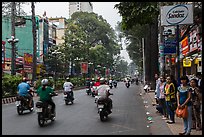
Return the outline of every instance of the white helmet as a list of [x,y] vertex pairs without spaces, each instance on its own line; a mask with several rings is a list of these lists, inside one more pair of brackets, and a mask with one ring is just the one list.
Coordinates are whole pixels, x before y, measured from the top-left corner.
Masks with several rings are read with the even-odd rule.
[[48,79],[43,79],[41,82],[42,85],[47,85],[48,83]]

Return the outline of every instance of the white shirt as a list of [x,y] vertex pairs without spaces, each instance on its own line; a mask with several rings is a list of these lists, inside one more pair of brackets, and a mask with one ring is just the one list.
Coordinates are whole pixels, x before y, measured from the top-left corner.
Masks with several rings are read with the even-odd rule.
[[70,89],[74,86],[73,85],[71,82],[65,82],[63,85],[64,90],[65,92],[69,91],[73,91]]
[[105,97],[107,97],[107,94],[110,89],[111,88],[107,85],[101,85],[97,88],[98,94],[98,96]]

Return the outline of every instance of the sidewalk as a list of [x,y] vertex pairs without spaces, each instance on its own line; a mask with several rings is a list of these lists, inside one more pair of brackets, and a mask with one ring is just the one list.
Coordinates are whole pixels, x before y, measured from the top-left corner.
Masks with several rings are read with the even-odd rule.
[[[173,135],[177,135],[181,132],[183,132],[183,119],[179,118],[175,116],[175,123],[173,124],[168,124],[166,123],[169,128],[171,131]],[[153,104],[149,107],[153,107],[155,109],[155,113],[156,113],[155,102],[154,95],[155,95],[154,91],[150,91],[152,92],[146,92],[148,93],[142,92],[144,97],[146,97],[150,99],[152,101],[149,103]],[[191,135],[202,135],[202,130],[200,131],[192,130],[191,133]],[[143,87],[141,87],[142,89],[143,92]],[[202,120],[202,116],[201,117],[201,122]],[[157,115],[161,115],[159,114],[157,113]],[[202,112],[200,113],[202,114]]]

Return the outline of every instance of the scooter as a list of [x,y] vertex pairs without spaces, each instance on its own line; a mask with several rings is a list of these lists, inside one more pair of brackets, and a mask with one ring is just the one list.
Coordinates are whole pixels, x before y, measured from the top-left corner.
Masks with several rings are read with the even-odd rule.
[[130,84],[129,80],[128,82],[125,83],[126,87],[129,88]]
[[[98,113],[100,117],[100,119],[102,122],[106,120],[107,118],[108,120],[108,115],[112,113],[108,110],[108,106],[106,105],[108,105],[106,101],[102,98],[99,98],[97,102]],[[111,92],[110,95],[113,95]]]
[[71,92],[64,92],[64,97],[65,103],[66,105],[73,104],[74,97],[73,99]]
[[[55,121],[56,113],[55,111],[53,115],[51,112],[51,108],[52,106],[45,102],[39,101],[38,102],[37,100],[36,105],[37,111],[36,109],[38,116],[38,123],[40,127],[43,127],[46,121],[47,122],[48,120]],[[50,94],[51,97],[59,95],[56,93],[54,94]]]
[[113,84],[111,81],[109,84],[110,90],[111,88],[112,90]]
[[91,88],[87,86],[86,89],[86,91],[87,95],[91,95]]
[[113,84],[116,89],[117,86],[117,82],[115,81],[114,80]]
[[32,99],[32,107],[29,107],[29,99],[23,96],[21,96],[17,95],[16,98],[16,102],[15,102],[17,109],[17,113],[20,115],[24,114],[23,113],[23,111],[28,110],[31,112],[33,111],[34,107],[34,102]]

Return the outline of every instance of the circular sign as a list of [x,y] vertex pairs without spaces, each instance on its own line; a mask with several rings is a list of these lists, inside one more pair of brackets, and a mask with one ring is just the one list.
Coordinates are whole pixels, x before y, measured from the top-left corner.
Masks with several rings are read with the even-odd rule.
[[173,25],[178,24],[185,20],[187,17],[189,13],[188,7],[184,5],[178,5],[169,10],[166,16],[166,20],[168,23]]

